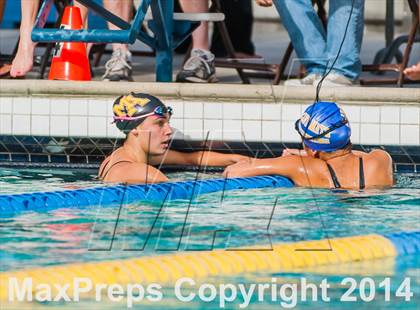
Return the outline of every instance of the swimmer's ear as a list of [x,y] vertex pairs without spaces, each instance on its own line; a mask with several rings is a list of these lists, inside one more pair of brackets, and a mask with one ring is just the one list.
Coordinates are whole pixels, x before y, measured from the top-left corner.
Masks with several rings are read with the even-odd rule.
[[319,151],[317,151],[313,150],[306,146],[304,146],[304,149],[306,152],[310,157],[319,158]]
[[321,157],[320,156],[320,153],[321,152],[310,149],[310,151],[312,155],[312,157],[317,158]]
[[139,135],[139,130],[136,128],[135,128],[131,130],[131,133],[136,137],[140,136]]

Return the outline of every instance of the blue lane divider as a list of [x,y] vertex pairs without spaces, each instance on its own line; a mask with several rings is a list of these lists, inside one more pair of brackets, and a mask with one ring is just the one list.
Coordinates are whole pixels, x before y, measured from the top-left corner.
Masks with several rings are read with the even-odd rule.
[[384,237],[388,238],[394,245],[399,255],[409,255],[413,254],[420,253],[420,231],[415,232],[407,232],[388,234],[384,235]]
[[140,201],[168,201],[178,199],[189,199],[197,195],[225,190],[250,189],[263,188],[294,187],[293,182],[286,178],[281,176],[257,176],[259,177],[224,179],[212,179],[192,181],[173,182],[145,185],[120,185],[86,189],[68,190],[49,192],[40,192],[24,194],[4,195],[0,195],[0,214],[20,212],[23,211],[43,211],[61,208],[84,207],[88,206],[99,205],[125,204]]

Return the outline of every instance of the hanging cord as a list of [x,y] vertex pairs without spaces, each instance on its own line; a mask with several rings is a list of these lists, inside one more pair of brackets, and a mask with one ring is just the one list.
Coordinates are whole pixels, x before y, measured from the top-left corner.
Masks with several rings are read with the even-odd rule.
[[[305,165],[303,159],[301,159],[305,171],[306,177],[309,182],[310,186],[309,186],[320,221],[322,230],[326,237],[328,241],[328,248],[311,249],[311,250],[322,251],[331,251],[332,247],[326,225],[326,222],[323,217],[323,214],[317,200],[317,198],[312,185]],[[350,23],[354,8],[355,0],[352,0],[352,4],[350,13],[345,30],[344,36],[340,46],[336,57],[331,67],[327,72],[328,63],[327,63],[323,76],[317,86],[316,97],[316,101],[314,105],[319,101],[319,94],[324,80],[332,70],[335,64],[339,57],[347,35],[348,28]],[[275,103],[277,103],[277,98],[276,98],[273,85],[271,83],[271,89],[273,97]],[[305,130],[305,137],[307,131],[309,126]],[[310,124],[311,120],[310,118],[309,122]]]
[[319,102],[319,96],[322,86],[322,84],[325,79],[331,72],[333,70],[336,63],[339,57],[346,38],[349,26],[353,13],[354,10],[355,0],[352,0],[351,10],[349,16],[346,26],[344,35],[337,54],[329,70],[327,72],[328,65],[328,61],[325,68],[324,73],[320,81],[318,82],[316,90],[316,98],[315,103]]

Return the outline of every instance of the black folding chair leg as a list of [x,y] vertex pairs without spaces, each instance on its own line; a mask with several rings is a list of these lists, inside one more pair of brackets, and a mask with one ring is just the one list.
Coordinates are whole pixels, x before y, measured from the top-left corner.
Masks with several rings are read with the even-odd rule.
[[294,50],[292,43],[290,42],[283,56],[282,61],[279,66],[277,70],[276,69],[276,74],[273,83],[275,85],[279,85],[279,84],[281,80],[284,75],[284,72],[286,68],[292,54]]
[[[221,35],[221,37],[228,55],[230,57],[234,60],[236,56],[235,54],[235,50],[232,42],[226,25],[224,21],[219,21],[221,22],[216,22],[216,24]],[[238,68],[235,68],[240,78],[244,84],[251,84],[250,80],[249,79],[244,72],[240,67],[236,67]],[[213,4],[213,10],[218,13],[222,13],[222,9],[221,5],[220,0],[212,0]]]
[[45,72],[47,67],[48,67],[50,60],[51,51],[54,49],[55,45],[54,43],[48,43],[47,46],[43,56],[42,56],[40,64],[40,71],[38,77],[38,79],[44,79]]

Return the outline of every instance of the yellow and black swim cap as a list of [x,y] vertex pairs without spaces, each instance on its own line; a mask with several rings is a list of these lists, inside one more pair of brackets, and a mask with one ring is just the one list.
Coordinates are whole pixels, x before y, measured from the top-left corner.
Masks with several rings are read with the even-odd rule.
[[141,93],[132,93],[130,94],[121,96],[115,100],[113,105],[114,121],[118,129],[125,133],[129,133],[133,129],[140,125],[143,121],[143,120],[149,116],[155,115],[161,117],[165,117],[167,114],[172,115],[172,108],[165,106],[162,101],[152,95]]

